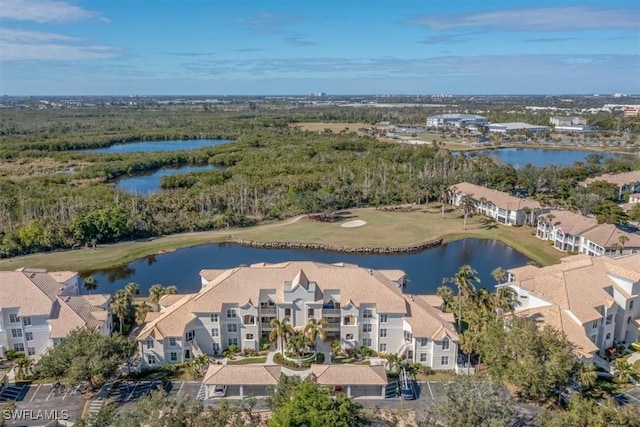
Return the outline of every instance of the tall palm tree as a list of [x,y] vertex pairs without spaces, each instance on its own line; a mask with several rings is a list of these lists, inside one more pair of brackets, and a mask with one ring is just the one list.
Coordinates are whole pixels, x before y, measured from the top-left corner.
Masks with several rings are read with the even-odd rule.
[[304,329],[304,333],[308,336],[311,341],[314,348],[316,347],[317,340],[318,336],[322,341],[326,340],[326,332],[324,328],[327,326],[328,322],[326,319],[322,318],[321,319],[311,318],[308,322]]
[[444,303],[444,307],[443,308],[445,312],[453,312],[454,308],[453,303],[454,297],[452,289],[448,286],[439,286],[437,290],[436,294],[442,298]]
[[141,325],[145,322],[146,316],[149,311],[149,306],[145,303],[147,302],[142,302],[141,304],[136,307],[135,319],[137,324]]
[[132,301],[134,297],[138,295],[140,291],[140,288],[138,284],[133,282],[131,282],[126,285],[125,286],[124,291],[129,297],[131,301]]
[[441,218],[445,218],[445,205],[450,202],[454,195],[455,191],[455,187],[452,188],[445,185],[443,185],[440,191],[439,200],[440,198],[441,206]]
[[460,201],[459,206],[463,213],[464,214],[463,229],[466,230],[468,216],[474,212],[476,208],[476,203],[472,196],[466,194],[462,196]]
[[158,302],[164,294],[164,289],[162,285],[158,284],[153,284],[149,289],[149,300],[154,303],[158,303]]
[[270,323],[273,328],[269,336],[269,340],[273,343],[277,342],[280,344],[279,349],[284,353],[285,346],[285,342],[294,332],[293,327],[289,324],[289,320],[286,317],[279,321],[277,318],[272,319]]
[[500,267],[498,267],[493,270],[491,274],[492,276],[498,283],[499,284],[503,282],[507,279],[507,272],[504,268]]
[[625,244],[629,241],[629,238],[625,235],[620,235],[618,239],[620,247],[620,253],[622,254],[623,250],[624,252],[624,248]]
[[469,298],[473,297],[475,294],[475,289],[474,282],[479,283],[478,272],[469,265],[462,265],[454,277],[447,278],[443,278],[443,284],[451,283],[455,285],[458,291],[458,317],[457,321],[458,327],[458,331],[461,332],[462,304],[462,297]]
[[131,303],[128,294],[122,290],[118,290],[112,298],[111,307],[111,312],[119,319],[120,329],[120,334],[124,334],[123,333],[124,320],[128,313]]
[[97,289],[98,283],[97,279],[96,279],[92,276],[88,276],[84,281],[83,285],[86,290],[91,294],[93,290]]
[[502,286],[497,289],[495,294],[493,295],[494,307],[497,317],[501,317],[505,312],[513,313],[516,307],[521,304],[516,291],[512,288],[508,286]]

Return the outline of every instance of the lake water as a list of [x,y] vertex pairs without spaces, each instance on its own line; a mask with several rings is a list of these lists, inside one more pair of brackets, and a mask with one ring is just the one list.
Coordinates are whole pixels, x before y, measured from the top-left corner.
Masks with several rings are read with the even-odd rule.
[[115,154],[139,152],[153,152],[187,150],[219,145],[233,142],[232,140],[224,139],[195,139],[193,140],[174,140],[152,141],[129,142],[116,144],[103,148],[86,150],[86,152],[108,154]]
[[262,262],[274,263],[292,260],[308,260],[327,263],[345,262],[375,269],[400,269],[405,271],[409,280],[406,291],[411,293],[426,294],[435,293],[444,277],[452,277],[461,265],[468,264],[477,270],[481,279],[481,286],[491,288],[496,282],[491,276],[492,270],[498,267],[509,268],[523,265],[530,261],[527,257],[498,241],[470,238],[435,247],[419,253],[399,255],[348,254],[322,251],[282,249],[264,249],[240,246],[232,244],[210,244],[183,249],[170,253],[148,257],[131,263],[127,266],[94,272],[93,276],[99,281],[98,292],[113,293],[130,282],[137,282],[140,286],[142,295],[147,295],[149,286],[158,283],[164,285],[176,285],[180,293],[197,292],[201,286],[199,271],[203,269],[233,268],[243,264]]
[[116,180],[116,188],[124,190],[131,193],[138,193],[142,195],[147,195],[161,189],[160,184],[160,177],[177,174],[215,170],[223,170],[224,167],[212,165],[205,165],[203,166],[191,166],[169,167],[160,169],[154,172],[135,174],[131,176],[126,176]]
[[[516,169],[525,166],[528,162],[535,166],[545,166],[549,165],[568,166],[578,161],[584,162],[587,157],[592,154],[598,154],[605,158],[610,157],[617,157],[618,155],[610,153],[606,153],[584,150],[559,150],[528,148],[500,148],[476,151],[479,154],[485,154],[491,158],[496,157],[500,162],[513,165]],[[471,151],[466,155],[473,155]]]

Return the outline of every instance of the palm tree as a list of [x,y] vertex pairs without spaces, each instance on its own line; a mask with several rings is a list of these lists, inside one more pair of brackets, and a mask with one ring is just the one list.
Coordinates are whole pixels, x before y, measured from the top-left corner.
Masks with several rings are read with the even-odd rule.
[[498,267],[493,270],[491,274],[494,279],[500,284],[501,283],[507,279],[507,272],[504,268],[500,267]]
[[626,359],[618,358],[613,361],[612,364],[618,373],[619,380],[625,383],[629,382],[630,379],[635,376],[635,371],[634,366],[629,363]]
[[292,334],[287,343],[287,347],[291,352],[295,354],[301,359],[313,344],[309,337],[305,334],[300,332],[296,332]]
[[386,358],[388,370],[392,372],[399,372],[401,363],[401,360],[397,353],[391,353],[384,355],[385,360]]
[[288,318],[284,317],[281,321],[276,318],[272,319],[270,323],[273,328],[269,336],[269,339],[272,343],[279,342],[279,349],[284,353],[285,346],[285,342],[294,331],[292,326],[289,323]]
[[98,283],[98,281],[92,276],[88,276],[84,281],[83,285],[86,290],[91,294],[93,290],[97,289]]
[[453,304],[454,297],[452,289],[448,286],[439,286],[437,290],[436,294],[442,298],[444,303],[444,307],[443,308],[445,312],[453,312],[454,309]]
[[463,229],[466,230],[468,216],[474,212],[476,208],[476,203],[472,196],[473,195],[464,194],[461,199],[459,205],[464,215]]
[[158,302],[164,294],[164,289],[162,285],[158,284],[153,284],[149,289],[149,300],[152,302],[157,304]]
[[322,341],[326,340],[326,333],[325,328],[328,323],[327,319],[321,318],[322,319],[311,318],[308,322],[304,329],[304,333],[308,336],[312,343],[312,346],[315,348],[318,336]]
[[149,306],[145,303],[147,302],[142,302],[141,304],[137,306],[136,310],[135,319],[137,324],[142,324],[145,322],[146,316],[149,311]]
[[206,373],[210,363],[210,356],[203,354],[204,355],[195,356],[189,364],[191,369],[197,377],[202,377]]
[[120,326],[120,334],[123,334],[123,330],[124,320],[128,313],[131,303],[128,294],[122,290],[118,290],[112,298],[111,307],[112,314],[118,317]]
[[32,374],[33,374],[33,367],[34,365],[33,360],[23,355],[22,355],[15,360],[15,365],[14,369],[18,378],[23,379]]
[[581,388],[585,391],[590,389],[596,385],[597,379],[597,375],[595,371],[595,367],[593,365],[582,362],[579,367],[577,380]]
[[515,308],[521,304],[516,291],[512,288],[508,286],[502,286],[497,289],[495,294],[493,295],[494,307],[497,317],[500,317],[506,312],[512,313],[515,309]]
[[625,244],[629,241],[629,238],[625,235],[620,235],[618,239],[620,246],[620,253],[622,254],[623,250],[624,252],[624,248]]
[[457,321],[458,325],[458,331],[461,332],[462,304],[462,296],[469,298],[475,295],[475,287],[473,282],[480,282],[477,271],[468,265],[462,265],[459,269],[455,276],[451,278],[443,278],[443,284],[452,283],[457,287],[458,293],[458,317]]
[[445,185],[441,188],[441,189],[439,198],[441,203],[441,218],[445,218],[445,205],[450,202],[454,195],[455,189],[455,187],[451,188]]
[[131,302],[135,296],[139,294],[140,290],[140,288],[138,284],[133,282],[131,282],[126,285],[125,284],[124,292],[129,296],[130,300]]

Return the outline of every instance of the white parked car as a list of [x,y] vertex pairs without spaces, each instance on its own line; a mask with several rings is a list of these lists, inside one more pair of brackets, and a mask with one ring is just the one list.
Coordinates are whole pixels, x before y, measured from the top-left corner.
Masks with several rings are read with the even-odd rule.
[[227,386],[225,385],[215,385],[214,387],[214,391],[213,396],[216,397],[222,397],[226,396],[227,390]]

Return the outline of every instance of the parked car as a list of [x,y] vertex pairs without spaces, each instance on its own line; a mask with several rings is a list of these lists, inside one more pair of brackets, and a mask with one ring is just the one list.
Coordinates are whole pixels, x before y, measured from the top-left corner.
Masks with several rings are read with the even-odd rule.
[[82,384],[78,384],[72,389],[71,394],[73,396],[79,395],[83,393],[85,389],[85,386]]
[[216,397],[222,397],[226,396],[227,390],[227,386],[225,385],[215,385],[214,387],[214,391],[213,396]]

